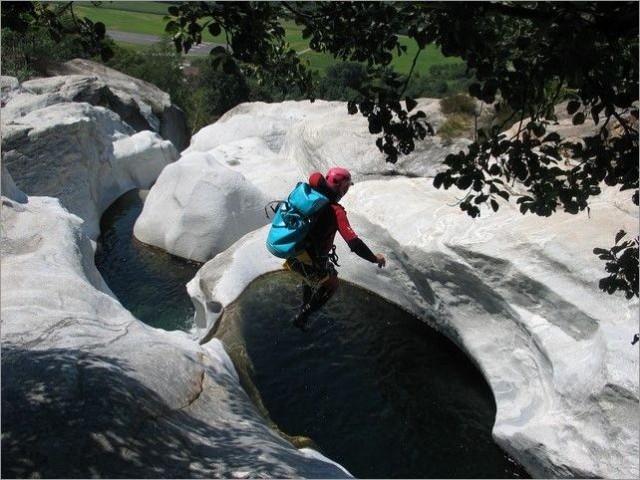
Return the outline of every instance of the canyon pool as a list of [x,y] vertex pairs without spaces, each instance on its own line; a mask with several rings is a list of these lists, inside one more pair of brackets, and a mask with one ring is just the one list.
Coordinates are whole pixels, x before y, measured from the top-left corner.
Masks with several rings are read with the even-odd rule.
[[[257,278],[226,311],[215,335],[222,340],[242,375],[243,382],[262,411],[287,435],[309,437],[321,452],[360,478],[529,478],[528,473],[494,443],[491,433],[496,407],[490,388],[472,361],[450,340],[400,308],[363,289],[345,282],[325,307],[311,318],[307,333],[294,328],[288,322],[300,302],[298,281],[291,273],[277,272]],[[144,205],[139,192],[134,190],[120,197],[103,215],[95,263],[113,292],[128,309],[141,320],[157,328],[188,331],[192,326],[193,306],[184,287],[200,266],[141,243],[132,237],[133,226]],[[354,255],[341,261],[362,261]]]

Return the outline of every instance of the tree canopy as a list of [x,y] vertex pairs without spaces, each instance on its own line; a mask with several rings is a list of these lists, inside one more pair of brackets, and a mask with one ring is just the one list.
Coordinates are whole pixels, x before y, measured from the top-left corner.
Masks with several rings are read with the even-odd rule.
[[66,36],[74,36],[80,44],[84,52],[91,55],[99,54],[104,61],[111,58],[113,53],[110,47],[104,43],[106,36],[106,26],[100,22],[94,22],[88,18],[80,18],[75,15],[73,9],[73,2],[54,2],[4,1],[1,7],[1,24],[3,29],[7,29],[22,34],[32,30],[44,29],[54,42],[59,42]]
[[[347,105],[348,113],[366,116],[373,141],[393,164],[414,150],[416,144],[434,131],[425,112],[417,110],[417,102],[405,94],[414,69],[405,77],[389,68],[394,54],[407,54],[399,39],[402,34],[415,41],[418,48],[412,65],[427,45],[436,44],[445,55],[462,58],[475,77],[468,93],[483,103],[507,106],[509,115],[504,122],[479,129],[467,150],[451,154],[444,160],[444,168],[434,179],[434,186],[445,189],[454,186],[466,193],[459,207],[473,217],[480,215],[482,204],[495,211],[514,195],[521,212],[548,216],[559,210],[575,214],[589,209],[589,198],[600,193],[602,183],[628,191],[638,206],[638,2],[528,2],[498,1],[494,2],[176,2],[168,7],[166,31],[171,34],[177,49],[185,52],[200,42],[205,29],[215,36],[223,33],[227,44],[212,50],[212,63],[228,74],[244,73],[259,79],[276,79],[283,89],[298,88],[313,100],[313,78],[294,50],[287,44],[282,19],[290,19],[303,27],[303,35],[312,50],[331,54],[337,59],[359,62],[366,66],[366,76]],[[621,291],[629,298],[638,295],[638,238],[630,238],[621,230],[612,247],[593,250],[604,262],[608,276],[600,280],[600,287],[609,293]],[[55,30],[55,22],[31,6],[39,2],[3,2],[2,25],[17,29],[39,21]],[[558,104],[564,105],[575,126],[592,120],[596,128],[577,141],[553,131]],[[92,49],[104,35],[104,27],[84,20],[78,24]],[[508,186],[518,184],[521,193],[515,194]],[[509,136],[504,127],[515,123]]]

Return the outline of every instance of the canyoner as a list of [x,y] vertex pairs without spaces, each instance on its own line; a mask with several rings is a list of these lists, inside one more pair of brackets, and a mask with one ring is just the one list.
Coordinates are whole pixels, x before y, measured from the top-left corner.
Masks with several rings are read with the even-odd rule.
[[333,167],[324,176],[319,172],[312,173],[307,182],[299,182],[285,201],[271,202],[264,210],[270,206],[275,214],[267,238],[266,245],[269,252],[285,260],[283,267],[299,275],[302,282],[302,304],[290,322],[298,328],[305,331],[307,322],[311,314],[319,309],[333,296],[338,286],[338,258],[335,252],[334,240],[336,232],[340,234],[351,250],[363,259],[376,264],[381,268],[386,265],[386,259],[381,253],[375,255],[351,227],[344,207],[338,203],[353,184],[350,172],[344,168]]

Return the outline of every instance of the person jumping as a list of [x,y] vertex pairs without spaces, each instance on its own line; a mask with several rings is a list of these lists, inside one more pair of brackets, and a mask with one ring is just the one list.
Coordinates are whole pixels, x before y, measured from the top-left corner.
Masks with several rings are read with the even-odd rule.
[[315,190],[326,196],[331,201],[318,212],[314,222],[299,251],[294,256],[287,258],[284,264],[285,269],[295,272],[302,277],[302,305],[291,321],[294,326],[304,331],[309,316],[323,306],[334,294],[338,286],[338,274],[335,266],[338,260],[335,250],[334,239],[336,232],[340,234],[351,250],[363,259],[377,264],[380,269],[386,265],[386,258],[381,254],[374,254],[364,242],[359,238],[350,225],[344,208],[338,203],[353,184],[350,173],[347,169],[336,167],[330,169],[324,177],[320,172],[311,173],[308,184]]

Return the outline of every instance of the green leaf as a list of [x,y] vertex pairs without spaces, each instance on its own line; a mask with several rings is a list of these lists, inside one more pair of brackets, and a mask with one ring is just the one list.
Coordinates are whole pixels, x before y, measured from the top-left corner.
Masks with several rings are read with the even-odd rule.
[[497,201],[493,199],[491,199],[490,203],[493,210],[495,213],[499,209],[499,205]]
[[115,56],[113,50],[109,47],[105,45],[103,45],[100,51],[101,59],[105,62],[106,62]]
[[623,230],[620,230],[616,235],[615,239],[615,243],[618,243],[626,234],[627,233]]
[[181,36],[178,36],[173,38],[173,40],[176,51],[176,53],[178,53],[182,52],[182,45]]
[[488,195],[482,194],[481,193],[474,201],[474,203],[477,204],[484,203],[488,199]]
[[99,39],[104,39],[106,33],[106,29],[105,24],[101,22],[97,22],[94,26],[94,30]]
[[434,179],[433,184],[436,189],[439,189],[442,185],[447,175],[445,172],[441,172],[435,175]]
[[507,202],[509,199],[509,194],[505,191],[499,191],[497,194],[501,197],[505,199]]
[[634,100],[633,96],[625,93],[620,93],[615,96],[614,101],[615,106],[619,108],[626,108],[630,107]]
[[371,116],[370,118],[369,116],[369,132],[372,134],[376,134],[381,132],[382,130],[382,126],[379,120],[375,117]]
[[172,20],[168,22],[165,27],[165,32],[171,33],[175,33],[179,30],[179,26],[178,23]]
[[235,62],[232,58],[228,57],[230,58],[225,59],[222,66],[224,73],[229,74],[234,74],[237,70],[237,66]]
[[521,197],[517,199],[516,203],[532,202],[534,200],[532,197],[528,196],[521,196]]
[[474,97],[479,98],[481,97],[482,92],[481,87],[479,83],[472,83],[468,88],[469,94]]
[[469,188],[473,182],[473,178],[470,174],[465,176],[460,176],[456,182],[456,186],[461,190],[465,190]]
[[193,21],[188,25],[188,30],[190,34],[195,36],[198,33],[202,30],[202,28],[197,22]]
[[581,105],[581,102],[580,102],[576,100],[572,100],[568,102],[567,107],[567,114],[572,115],[577,112]]
[[539,123],[535,123],[534,125],[533,123],[532,129],[533,133],[538,137],[542,137],[546,132],[545,126]]
[[550,132],[545,138],[544,136],[543,142],[553,142],[557,143],[561,141],[561,139],[560,135],[556,132]]
[[409,97],[407,97],[405,98],[407,110],[409,112],[414,109],[417,105],[417,102],[413,99]]
[[221,34],[221,28],[219,24],[217,23],[212,23],[208,25],[208,29],[210,34],[215,37]]

